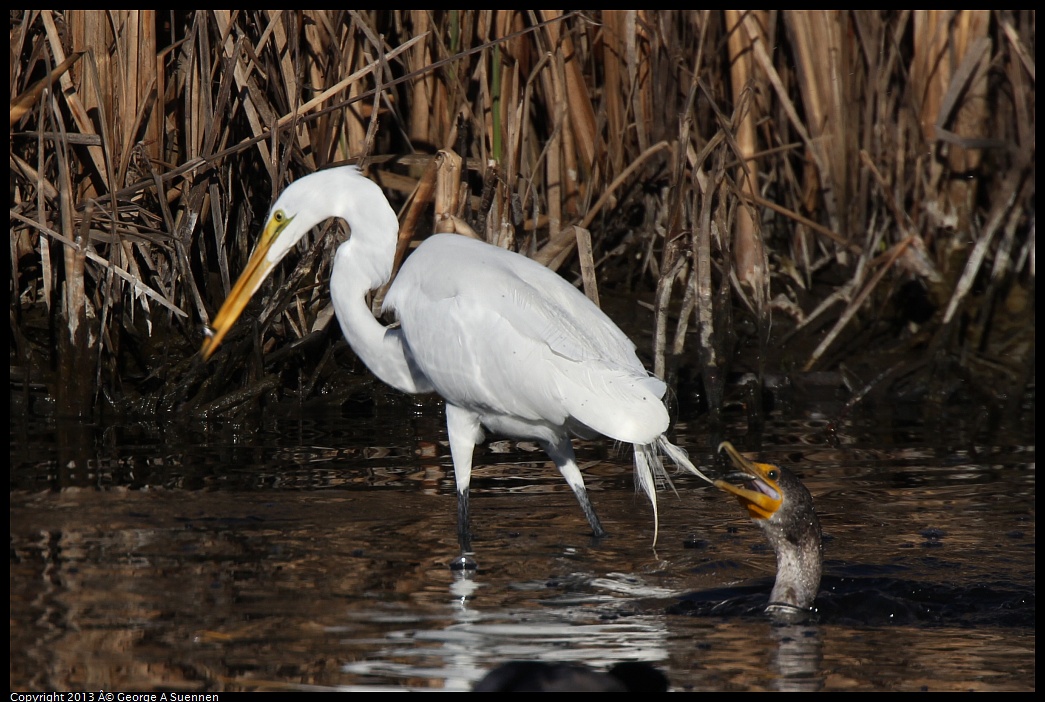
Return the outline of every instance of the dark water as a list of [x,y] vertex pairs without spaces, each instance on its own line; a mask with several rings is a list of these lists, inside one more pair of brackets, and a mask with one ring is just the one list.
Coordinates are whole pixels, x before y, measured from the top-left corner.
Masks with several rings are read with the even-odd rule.
[[687,476],[677,479],[678,496],[662,492],[660,540],[653,550],[650,506],[634,490],[629,455],[611,442],[578,444],[578,457],[609,538],[594,544],[572,494],[542,453],[528,443],[495,442],[478,454],[471,501],[479,572],[465,578],[446,567],[456,553],[453,475],[439,405],[402,399],[328,415],[232,427],[178,423],[83,427],[39,419],[11,424],[10,685],[12,690],[261,690],[468,689],[485,671],[506,660],[579,661],[600,669],[628,659],[655,662],[677,690],[1035,690],[1035,446],[1032,405],[1021,421],[992,423],[972,409],[927,420],[925,410],[869,406],[827,432],[837,407],[786,407],[773,412],[759,437],[751,436],[738,409],[720,434],[711,435],[700,420],[676,425],[675,436],[703,466],[714,468],[713,446],[723,438],[797,470],[815,498],[824,528],[826,568],[815,620],[800,625],[778,626],[760,613],[774,573],[774,557],[733,499]]

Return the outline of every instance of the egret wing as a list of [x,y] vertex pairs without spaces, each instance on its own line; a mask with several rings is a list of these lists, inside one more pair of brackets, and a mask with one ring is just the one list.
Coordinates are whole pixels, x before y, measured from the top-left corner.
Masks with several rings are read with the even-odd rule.
[[385,301],[385,308],[395,310],[413,359],[444,398],[457,405],[475,410],[492,429],[498,416],[559,428],[574,423],[632,444],[648,442],[665,430],[669,419],[661,401],[666,386],[648,374],[635,355],[634,345],[599,308],[554,272],[525,257],[457,235],[437,235],[426,241],[407,259]]

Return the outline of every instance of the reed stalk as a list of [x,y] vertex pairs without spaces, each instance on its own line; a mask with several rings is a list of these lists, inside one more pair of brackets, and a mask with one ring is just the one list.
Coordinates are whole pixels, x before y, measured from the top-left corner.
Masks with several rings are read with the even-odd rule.
[[[64,412],[85,417],[104,407],[202,412],[244,377],[261,378],[252,335],[276,347],[320,337],[330,316],[325,290],[331,248],[346,232],[304,244],[298,268],[276,284],[270,322],[228,347],[220,376],[191,361],[208,321],[246,260],[270,201],[290,179],[335,163],[362,163],[403,211],[402,254],[436,228],[471,235],[523,252],[580,282],[592,298],[638,297],[657,311],[641,345],[660,375],[690,363],[721,377],[732,362],[737,320],[754,321],[757,369],[838,367],[879,348],[915,350],[926,336],[936,339],[933,352],[985,369],[984,394],[1012,392],[1033,359],[1033,303],[1034,278],[1035,11],[342,11],[80,11],[28,10],[11,15],[11,360],[17,386],[45,386]],[[295,385],[289,372],[277,386],[285,393],[312,392],[320,379]],[[918,290],[928,311],[912,315],[901,298]]]

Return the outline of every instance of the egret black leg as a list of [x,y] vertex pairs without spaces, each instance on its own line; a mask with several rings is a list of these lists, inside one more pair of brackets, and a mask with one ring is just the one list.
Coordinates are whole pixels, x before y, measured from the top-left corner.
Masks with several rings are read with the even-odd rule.
[[477,414],[448,403],[446,409],[448,435],[454,467],[458,501],[458,536],[461,555],[450,565],[453,570],[473,570],[477,567],[471,556],[472,551],[469,515],[469,502],[468,495],[472,465],[472,456],[476,443],[484,439]]
[[463,493],[458,493],[457,512],[457,522],[459,543],[462,554],[472,553],[470,528],[469,507],[469,497],[467,492]]
[[472,552],[468,502],[468,492],[458,492],[458,535],[460,550],[460,555],[449,564],[452,571],[474,571],[478,568]]
[[603,528],[591,502],[587,494],[582,475],[576,463],[571,441],[567,435],[558,439],[555,443],[545,442],[544,447],[573,491],[585,516],[590,524],[593,534],[597,539],[605,536],[607,532]]
[[593,534],[596,538],[604,537],[607,533],[602,526],[598,517],[583,485],[578,489],[574,488],[575,495],[591,527]]

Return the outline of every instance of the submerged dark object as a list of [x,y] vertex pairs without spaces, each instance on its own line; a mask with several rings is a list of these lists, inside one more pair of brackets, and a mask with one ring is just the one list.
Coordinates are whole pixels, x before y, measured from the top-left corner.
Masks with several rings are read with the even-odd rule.
[[473,691],[480,692],[667,692],[669,685],[667,677],[653,665],[643,662],[623,662],[615,665],[604,673],[578,663],[552,663],[528,661],[513,661],[501,665],[493,669],[474,686]]

